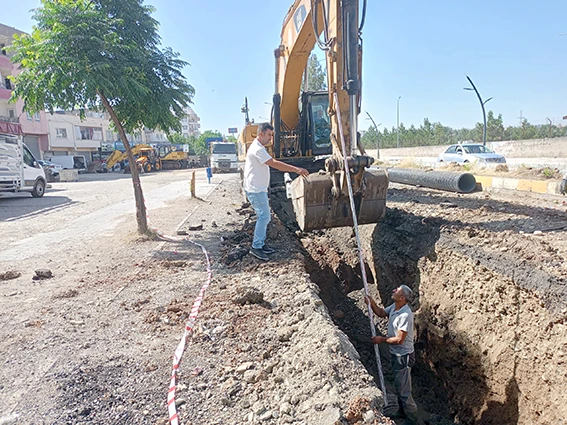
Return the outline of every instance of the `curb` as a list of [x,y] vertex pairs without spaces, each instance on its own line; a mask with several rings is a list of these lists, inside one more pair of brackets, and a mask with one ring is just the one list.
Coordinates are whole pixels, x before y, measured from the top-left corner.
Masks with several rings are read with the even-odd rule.
[[494,177],[490,176],[474,175],[477,183],[481,185],[483,190],[490,189],[503,189],[521,191],[538,193],[543,194],[561,195],[561,181],[555,181],[549,182],[538,180],[520,179],[510,178]]

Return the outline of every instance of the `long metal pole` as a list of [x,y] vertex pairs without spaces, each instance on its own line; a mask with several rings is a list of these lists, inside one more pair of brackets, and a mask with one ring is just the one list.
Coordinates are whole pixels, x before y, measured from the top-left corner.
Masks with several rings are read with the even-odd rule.
[[397,136],[397,148],[401,147],[400,146],[399,137],[399,104],[401,97],[400,95],[397,101],[397,132],[396,130]]
[[[355,232],[358,254],[365,294],[368,298],[370,295],[366,272],[364,259],[358,225],[358,220],[354,200],[353,190],[348,162],[348,153],[346,147],[345,140],[340,111],[340,108],[337,108],[337,118],[342,149],[344,166],[344,171],[346,178],[349,195],[350,206],[353,219],[353,228]],[[379,376],[380,385],[384,399],[384,407],[388,406],[387,394],[380,356],[379,348],[377,344],[373,344]],[[374,323],[374,317],[370,302],[367,303],[368,314],[370,322],[371,334],[372,337],[376,336],[376,331]],[[335,91],[334,96],[335,105],[338,105],[338,96]]]
[[[378,127],[375,122],[367,110],[366,113],[373,124],[377,135],[377,159],[380,159],[379,146],[380,138],[379,136],[380,134],[378,130]],[[381,125],[380,123],[379,125]]]
[[[485,147],[486,143],[487,123],[486,118],[486,114],[484,105],[493,98],[490,98],[485,101],[482,100],[481,96],[476,87],[470,78],[470,77],[466,76],[477,96],[481,105],[483,116],[484,125],[483,128],[483,144]],[[470,88],[466,88],[466,90],[471,90]]]

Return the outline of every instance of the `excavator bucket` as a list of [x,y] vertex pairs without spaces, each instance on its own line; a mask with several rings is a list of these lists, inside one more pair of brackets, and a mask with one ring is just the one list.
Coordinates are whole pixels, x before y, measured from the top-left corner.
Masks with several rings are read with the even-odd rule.
[[[349,197],[344,195],[336,198],[330,193],[334,183],[329,173],[323,174],[312,174],[306,177],[296,178],[291,184],[291,197],[298,224],[302,231],[309,231],[318,229],[351,226],[353,222]],[[386,171],[375,169],[367,169],[364,174],[364,189],[361,194],[355,196],[355,206],[358,212],[358,224],[365,224],[376,223],[384,216],[386,209],[386,198],[389,181]]]

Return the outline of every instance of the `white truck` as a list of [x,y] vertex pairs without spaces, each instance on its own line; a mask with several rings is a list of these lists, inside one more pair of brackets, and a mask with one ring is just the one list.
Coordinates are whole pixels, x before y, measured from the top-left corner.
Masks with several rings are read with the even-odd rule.
[[238,172],[238,160],[236,144],[229,142],[212,142],[210,145],[210,166],[214,173],[223,171],[232,172]]
[[39,198],[43,196],[47,185],[44,170],[23,142],[22,138],[9,135],[0,134],[0,193],[25,191],[30,192],[33,197]]
[[86,166],[87,162],[85,156],[81,155],[64,155],[60,156],[52,156],[48,160],[61,166],[64,169],[78,169],[80,173],[86,171]]

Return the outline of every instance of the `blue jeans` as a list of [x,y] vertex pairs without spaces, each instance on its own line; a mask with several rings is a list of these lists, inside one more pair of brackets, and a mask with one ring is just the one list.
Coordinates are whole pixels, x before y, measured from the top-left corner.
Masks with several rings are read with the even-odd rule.
[[267,192],[251,193],[246,192],[247,198],[255,211],[257,218],[252,246],[252,248],[261,249],[264,245],[266,237],[267,227],[271,217],[269,202]]

